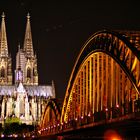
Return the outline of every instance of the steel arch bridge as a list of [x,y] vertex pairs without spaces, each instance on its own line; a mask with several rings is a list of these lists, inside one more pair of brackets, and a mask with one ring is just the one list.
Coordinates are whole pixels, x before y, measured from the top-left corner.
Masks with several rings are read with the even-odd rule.
[[44,114],[43,113],[40,123],[41,121],[40,126],[40,128],[45,128],[51,126],[53,126],[60,121],[60,112],[61,114],[59,106],[56,100],[57,99],[49,99],[48,103],[47,104],[45,109]]
[[[66,91],[60,118],[59,122],[55,123],[55,128],[50,126],[48,127],[46,124],[47,115],[42,116],[42,128],[49,128],[48,132],[58,133],[62,130],[66,130],[70,128],[79,128],[88,124],[99,122],[103,120],[112,120],[116,118],[121,118],[140,110],[140,54],[140,32],[118,31],[112,31],[104,30],[96,33],[91,36],[86,42],[83,46],[78,56],[71,74]],[[47,114],[46,110],[45,114]]]
[[[124,34],[116,32],[108,31],[104,30],[96,33],[91,36],[84,45],[77,59],[71,75],[69,80],[63,105],[61,117],[61,121],[66,123],[71,120],[77,120],[87,118],[92,116],[94,121],[100,120],[99,116],[106,117],[106,115],[104,116],[104,112],[108,112],[108,116],[110,119],[118,115],[122,116],[128,113],[135,111],[135,105],[134,103],[138,98],[140,90],[140,45],[137,37],[137,33],[125,32]],[[101,113],[103,115],[97,115]]]

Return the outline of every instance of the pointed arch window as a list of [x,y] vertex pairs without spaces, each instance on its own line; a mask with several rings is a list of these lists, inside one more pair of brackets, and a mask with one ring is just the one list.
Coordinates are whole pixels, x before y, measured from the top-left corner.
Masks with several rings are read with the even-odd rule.
[[33,67],[33,76],[35,76],[35,69]]
[[31,78],[31,70],[28,66],[27,71],[27,78]]
[[37,76],[37,71],[34,67],[33,71],[33,75],[36,76]]
[[4,78],[5,76],[5,70],[3,66],[2,65],[1,70],[0,76]]

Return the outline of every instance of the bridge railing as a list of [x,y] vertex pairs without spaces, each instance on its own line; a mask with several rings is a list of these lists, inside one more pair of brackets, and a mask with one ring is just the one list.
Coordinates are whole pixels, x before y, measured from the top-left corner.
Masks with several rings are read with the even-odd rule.
[[[104,110],[97,112],[93,113],[95,114],[90,114],[78,117],[74,119],[70,119],[66,122],[61,122],[63,123],[57,122],[55,124],[47,126],[38,130],[39,135],[51,135],[58,134],[63,132],[72,130],[76,129],[80,129],[78,128],[86,126],[89,124],[93,124],[95,123],[97,125],[101,123],[99,122],[106,121],[115,119],[121,120],[118,118],[122,118],[125,119],[125,116],[128,116],[136,112],[140,112],[140,99],[134,101],[130,101],[121,105],[122,106],[117,105],[111,108],[104,108]],[[126,117],[126,118],[127,119],[129,117]]]

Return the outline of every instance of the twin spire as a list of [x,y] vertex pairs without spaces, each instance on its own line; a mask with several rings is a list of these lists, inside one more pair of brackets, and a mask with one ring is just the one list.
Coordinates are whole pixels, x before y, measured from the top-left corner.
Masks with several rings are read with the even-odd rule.
[[[34,55],[33,47],[32,38],[31,29],[30,20],[30,16],[28,12],[27,17],[27,19],[26,28],[24,40],[23,50],[25,51],[27,57],[33,57]],[[3,11],[1,18],[2,17],[1,25],[0,34],[0,57],[8,57],[8,48],[7,37],[6,33],[5,20],[5,15]]]

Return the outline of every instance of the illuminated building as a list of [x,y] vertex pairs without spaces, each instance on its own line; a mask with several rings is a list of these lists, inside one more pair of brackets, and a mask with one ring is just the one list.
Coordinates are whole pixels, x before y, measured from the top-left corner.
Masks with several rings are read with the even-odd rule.
[[28,13],[27,17],[27,21],[25,35],[23,49],[19,46],[18,51],[16,57],[16,66],[14,82],[16,84],[12,84],[13,79],[12,66],[12,59],[8,51],[8,45],[6,32],[5,21],[5,16],[6,15],[2,14],[1,28],[0,33],[0,120],[3,125],[4,121],[7,117],[14,116],[18,117],[22,123],[31,124],[39,123],[40,119],[41,119],[41,115],[44,111],[48,98],[55,98],[55,90],[53,82],[52,81],[52,85],[39,85],[38,80],[37,59],[36,55],[34,54],[32,38],[30,23],[30,17]]

